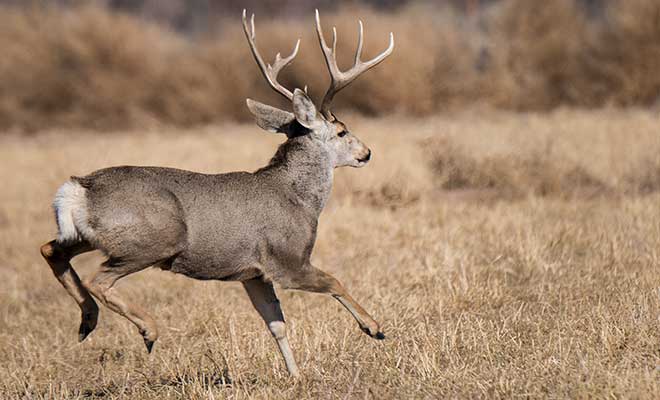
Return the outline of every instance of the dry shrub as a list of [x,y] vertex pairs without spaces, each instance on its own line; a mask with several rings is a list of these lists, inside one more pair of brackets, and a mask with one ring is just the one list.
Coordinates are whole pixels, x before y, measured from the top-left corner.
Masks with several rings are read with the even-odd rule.
[[[288,108],[266,85],[254,64],[238,21],[223,21],[221,31],[204,39],[189,40],[129,15],[89,6],[75,9],[39,8],[24,10],[12,8],[0,8],[0,45],[7,54],[0,63],[0,127],[15,127],[28,130],[57,126],[81,126],[99,129],[115,129],[161,123],[185,126],[204,124],[224,119],[244,119],[248,117],[243,100],[245,95]],[[406,18],[365,8],[352,8],[322,16],[327,35],[335,24],[339,31],[338,54],[340,65],[345,69],[353,56],[357,32],[356,14],[365,21],[364,60],[385,49],[390,31],[395,32],[396,50],[386,64],[371,71],[338,97],[337,106],[369,114],[381,114],[397,111],[420,115],[426,115],[457,101],[468,90],[464,75],[471,61],[464,51],[467,45],[457,21],[459,16],[449,11],[441,13],[427,7],[413,7],[405,11]],[[320,99],[327,87],[328,76],[310,20],[292,19],[275,21],[257,17],[257,37],[261,52],[269,62],[277,52],[289,53],[297,36],[302,38],[301,50],[296,60],[282,75],[281,80],[289,87],[309,87],[311,95]]]
[[0,126],[31,130],[57,126],[84,126],[97,129],[113,129],[162,123],[185,126],[216,121],[221,116],[236,116],[235,98],[231,94],[245,91],[245,75],[229,63],[237,58],[226,42],[220,49],[209,46],[193,46],[176,34],[121,13],[112,13],[98,7],[85,7],[69,10],[41,8],[24,11],[8,8],[0,13],[0,45],[6,53],[0,63]]
[[655,158],[647,157],[641,160],[636,167],[630,170],[625,177],[624,182],[627,192],[631,194],[650,194],[660,191],[660,157],[656,156]]
[[565,103],[571,104],[581,100],[583,94],[576,92],[573,83],[579,75],[579,55],[583,49],[586,37],[587,21],[573,0],[560,0],[545,2],[533,2],[522,0],[511,0],[503,3],[502,8],[494,19],[495,34],[493,38],[497,47],[494,57],[499,67],[492,71],[493,77],[502,87],[496,93],[495,101],[500,105],[521,109],[546,109]]
[[[322,14],[328,40],[332,25],[338,26],[338,57],[341,66],[347,67],[353,56],[357,32],[356,15],[365,21],[365,59],[384,49],[390,30],[395,34],[395,53],[381,66],[374,69],[337,97],[336,107],[373,115],[397,113],[420,116],[479,103],[509,109],[551,109],[558,106],[649,105],[657,102],[660,90],[660,6],[655,0],[609,1],[602,15],[588,16],[575,0],[544,2],[503,0],[486,8],[480,16],[468,16],[448,6],[412,5],[392,11],[380,11],[357,5]],[[219,21],[220,31],[190,38],[139,18],[96,6],[46,7],[0,7],[0,48],[4,49],[0,64],[0,129],[36,130],[51,127],[85,127],[105,130],[159,124],[192,126],[230,119],[248,119],[243,100],[246,95],[283,107],[289,106],[270,91],[253,63],[237,18]],[[258,43],[268,61],[278,52],[288,53],[297,37],[303,38],[299,58],[283,73],[282,82],[291,87],[309,86],[313,98],[321,97],[329,81],[310,18],[281,17],[275,20],[260,14],[257,19]]]
[[660,75],[656,74],[660,67],[660,3],[653,0],[614,1],[604,2],[602,14],[589,16],[576,0],[559,0],[548,2],[532,2],[521,0],[503,1],[493,20],[495,34],[492,38],[498,51],[494,53],[494,66],[490,72],[495,85],[493,103],[503,107],[518,109],[549,109],[562,105],[571,105],[591,107],[609,104],[624,105],[654,105],[660,97]]
[[391,180],[385,181],[366,190],[356,190],[349,193],[345,196],[351,196],[353,202],[367,205],[378,208],[385,208],[393,210],[413,205],[419,201],[424,195],[422,191],[405,181],[404,177],[398,176]]
[[0,126],[17,126],[29,129],[61,125],[79,125],[102,128],[131,125],[139,121],[148,111],[150,102],[155,92],[159,92],[159,81],[165,66],[153,53],[168,53],[177,43],[177,37],[137,22],[131,17],[108,13],[98,8],[86,8],[73,11],[33,9],[27,12],[4,8],[0,16],[0,46],[5,54],[0,64]]
[[591,47],[585,65],[584,74],[590,84],[598,90],[595,96],[602,99],[601,102],[609,102],[620,105],[654,105],[660,100],[660,31],[660,2],[649,0],[628,0],[624,2],[610,1],[606,10],[606,23],[600,24],[598,34]]
[[435,184],[441,189],[447,191],[459,191],[472,190],[489,192],[497,198],[516,198],[529,195],[540,196],[591,196],[603,194],[609,191],[607,185],[588,171],[582,166],[552,157],[549,150],[532,152],[527,154],[517,154],[513,153],[489,155],[474,154],[466,148],[455,144],[445,138],[426,140],[424,145],[429,155],[430,167],[435,176]]

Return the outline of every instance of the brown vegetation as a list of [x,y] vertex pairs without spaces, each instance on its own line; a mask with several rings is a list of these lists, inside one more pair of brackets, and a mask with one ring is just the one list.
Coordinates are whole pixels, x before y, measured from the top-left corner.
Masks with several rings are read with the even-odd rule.
[[583,166],[571,165],[569,161],[561,162],[549,159],[549,155],[535,149],[529,154],[514,154],[487,156],[482,158],[476,157],[465,150],[441,139],[438,143],[429,142],[432,154],[431,165],[439,185],[443,190],[489,190],[498,197],[516,197],[528,195],[546,196],[553,195],[572,196],[585,193],[598,194],[608,189],[604,183],[590,174]]
[[[389,30],[395,32],[396,48],[391,58],[340,96],[337,105],[370,115],[406,114],[426,115],[476,104],[508,109],[547,110],[562,105],[593,107],[608,105],[655,105],[660,93],[660,3],[652,0],[610,1],[600,15],[589,15],[573,0],[542,2],[506,0],[485,8],[483,14],[468,16],[453,9],[417,5],[389,12],[360,8],[345,8],[337,12],[323,13],[324,23],[338,26],[340,61],[349,62],[355,43],[357,15],[366,22],[366,57],[385,47]],[[129,15],[95,7],[18,9],[0,8],[0,123],[0,129],[36,130],[52,127],[84,127],[103,130],[158,125],[193,126],[223,120],[244,120],[247,116],[243,101],[245,94],[281,105],[265,86],[254,65],[240,28],[239,15],[221,21],[219,32],[188,37]],[[319,96],[326,87],[327,76],[314,34],[312,17],[271,20],[257,11],[258,39],[265,55],[271,57],[278,51],[289,52],[297,37],[302,37],[302,48],[297,60],[282,76],[285,84],[301,87],[308,84],[313,95]]]
[[[148,356],[132,324],[102,308],[98,328],[83,345],[75,343],[80,313],[39,255],[38,246],[56,234],[49,203],[56,188],[71,174],[81,175],[100,167],[122,164],[164,165],[209,172],[257,168],[265,163],[283,137],[260,132],[254,125],[223,125],[194,130],[167,130],[162,134],[119,132],[111,136],[73,131],[56,131],[35,136],[5,135],[0,138],[0,338],[0,392],[3,398],[119,398],[142,399],[197,398],[619,398],[660,398],[659,303],[660,136],[656,133],[660,118],[653,112],[629,110],[582,111],[560,110],[545,114],[470,113],[416,120],[347,118],[353,131],[372,147],[374,156],[367,168],[337,170],[333,196],[322,217],[314,261],[344,282],[351,291],[383,324],[388,338],[379,343],[364,336],[337,303],[323,296],[293,292],[281,292],[292,344],[305,379],[298,382],[289,380],[277,349],[239,284],[195,281],[161,271],[147,271],[123,280],[118,289],[152,312],[163,329],[153,354]],[[73,262],[84,278],[103,260],[92,253]],[[596,196],[580,188],[595,186]]]

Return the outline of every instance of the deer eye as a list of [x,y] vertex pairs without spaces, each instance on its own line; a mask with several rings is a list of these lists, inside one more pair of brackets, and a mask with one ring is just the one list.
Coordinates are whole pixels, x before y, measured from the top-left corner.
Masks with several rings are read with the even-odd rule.
[[338,133],[339,138],[340,137],[343,137],[348,133],[344,130]]

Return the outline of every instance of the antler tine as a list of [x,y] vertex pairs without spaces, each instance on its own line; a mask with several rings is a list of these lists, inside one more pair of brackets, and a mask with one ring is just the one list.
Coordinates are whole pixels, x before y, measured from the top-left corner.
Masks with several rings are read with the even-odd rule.
[[254,21],[254,14],[251,15],[250,23],[250,27],[248,27],[246,12],[244,8],[242,16],[242,20],[244,31],[254,58],[258,65],[263,75],[271,87],[273,89],[285,97],[289,100],[293,99],[293,93],[280,84],[277,80],[277,76],[282,69],[291,63],[298,53],[300,42],[299,38],[292,52],[288,57],[282,58],[278,52],[272,65],[265,63],[256,46],[256,33]]
[[363,44],[363,26],[362,21],[359,21],[358,41],[353,67],[346,71],[341,71],[337,65],[336,54],[336,45],[337,37],[335,28],[333,28],[333,44],[332,48],[328,47],[324,37],[320,21],[319,13],[317,8],[316,13],[316,28],[319,41],[331,78],[330,86],[325,95],[321,107],[321,111],[326,118],[332,118],[332,114],[329,109],[329,107],[335,94],[356,79],[359,75],[376,66],[392,53],[394,45],[393,33],[390,33],[390,37],[389,46],[381,53],[369,61],[361,61],[361,56]]
[[358,37],[358,44],[356,50],[355,58],[354,60],[354,64],[358,64],[360,61],[362,51],[363,43],[363,24],[361,20],[358,21],[359,26]]
[[336,27],[333,26],[333,30],[332,28],[333,33],[333,37],[332,52],[333,57],[337,58],[336,57],[336,50],[337,38],[337,34]]

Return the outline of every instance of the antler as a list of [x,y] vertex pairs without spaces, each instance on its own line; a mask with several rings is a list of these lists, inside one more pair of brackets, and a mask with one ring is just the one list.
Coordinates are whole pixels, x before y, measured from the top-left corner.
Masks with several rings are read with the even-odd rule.
[[260,68],[263,75],[273,89],[291,101],[294,95],[277,81],[277,77],[280,71],[289,64],[290,64],[297,54],[299,48],[300,40],[299,38],[292,53],[287,58],[282,58],[278,52],[272,66],[264,62],[256,46],[256,35],[254,21],[254,14],[251,15],[251,22],[250,20],[251,29],[248,28],[246,15],[246,11],[244,8],[242,16],[242,20],[244,31],[254,58]]
[[329,107],[335,94],[349,84],[364,72],[377,65],[392,53],[394,45],[393,37],[393,33],[390,32],[390,39],[388,48],[373,59],[365,62],[361,61],[361,57],[363,42],[363,26],[362,21],[359,21],[359,29],[358,42],[353,67],[344,72],[339,69],[336,58],[336,49],[337,37],[336,28],[333,26],[333,38],[332,49],[326,44],[322,30],[318,9],[316,11],[316,28],[320,44],[331,78],[331,84],[323,99],[321,107],[321,111],[326,119],[333,119],[333,115],[329,109]]

